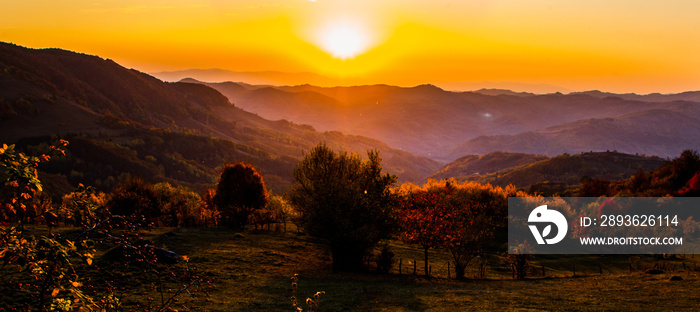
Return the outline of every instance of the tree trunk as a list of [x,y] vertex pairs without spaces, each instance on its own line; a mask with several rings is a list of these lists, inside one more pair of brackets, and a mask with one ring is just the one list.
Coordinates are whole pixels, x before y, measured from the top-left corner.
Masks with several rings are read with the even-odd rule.
[[429,249],[428,247],[424,247],[424,260],[425,264],[424,268],[425,274],[426,277],[430,277],[428,259],[428,253]]

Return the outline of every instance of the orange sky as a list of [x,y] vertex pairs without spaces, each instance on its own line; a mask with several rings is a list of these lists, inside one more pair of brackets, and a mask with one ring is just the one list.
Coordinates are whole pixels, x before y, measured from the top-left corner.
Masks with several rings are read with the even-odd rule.
[[451,89],[467,86],[509,86],[520,91],[539,91],[537,85],[550,85],[576,91],[594,89],[617,92],[677,92],[700,89],[700,1],[589,0],[585,1],[485,1],[396,0],[312,1],[226,1],[180,0],[156,1],[110,0],[96,1],[2,0],[0,4],[0,40],[30,47],[57,47],[110,58],[125,66],[149,72],[198,68],[217,68],[238,71],[312,72],[336,78],[341,77],[352,83],[381,83],[401,85],[432,83]]

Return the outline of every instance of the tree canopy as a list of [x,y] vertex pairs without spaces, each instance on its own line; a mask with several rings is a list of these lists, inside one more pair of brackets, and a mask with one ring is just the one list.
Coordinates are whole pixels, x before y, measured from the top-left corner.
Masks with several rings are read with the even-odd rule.
[[256,210],[262,209],[268,203],[268,193],[262,177],[255,168],[251,165],[240,162],[233,164],[226,164],[222,169],[217,186],[216,194],[213,200],[219,212],[221,223],[235,227],[241,227],[246,225],[251,214]]
[[336,153],[324,144],[320,144],[309,152],[293,171],[295,182],[290,192],[290,200],[299,213],[299,223],[310,235],[326,239],[331,247],[334,270],[358,270],[362,267],[363,259],[375,244],[390,235],[395,226],[395,218],[393,214],[394,196],[390,190],[391,186],[397,182],[396,176],[382,173],[381,160],[377,151],[370,150],[366,161],[356,154],[349,155],[343,152]]

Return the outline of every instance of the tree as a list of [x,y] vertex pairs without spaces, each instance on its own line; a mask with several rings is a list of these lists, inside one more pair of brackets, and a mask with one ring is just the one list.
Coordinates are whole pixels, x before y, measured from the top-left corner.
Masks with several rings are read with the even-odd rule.
[[399,220],[402,226],[400,239],[410,244],[420,244],[424,249],[426,276],[429,272],[428,259],[428,252],[430,248],[446,248],[452,253],[456,273],[458,278],[464,278],[465,270],[467,266],[474,257],[481,254],[499,231],[505,227],[507,204],[507,197],[518,195],[514,187],[498,188],[473,182],[466,182],[462,184],[456,184],[452,181],[431,181],[421,188],[411,187],[402,187],[399,191],[403,196],[398,209]]
[[203,225],[203,221],[199,209],[201,205],[201,199],[199,195],[183,186],[173,186],[169,183],[163,182],[154,185],[153,187],[159,198],[161,205],[161,224],[174,227],[183,226],[192,226]]
[[395,218],[393,212],[395,197],[389,189],[397,180],[396,175],[382,174],[381,161],[378,151],[368,151],[368,161],[363,161],[357,154],[349,155],[343,152],[336,153],[324,144],[320,144],[309,152],[293,171],[295,182],[290,191],[290,201],[299,213],[299,223],[310,235],[326,239],[331,249],[334,270],[349,271],[361,270],[364,259],[377,243],[391,234],[395,226]]
[[132,178],[115,188],[110,195],[107,203],[107,207],[111,214],[126,216],[133,216],[142,218],[142,222],[155,222],[161,213],[159,198],[152,185],[145,183],[142,179]]
[[429,266],[428,261],[429,249],[448,246],[451,239],[451,235],[455,230],[455,214],[456,210],[449,204],[451,195],[450,193],[429,192],[425,190],[420,190],[409,195],[400,201],[398,212],[399,218],[402,228],[400,239],[409,244],[418,244],[422,246],[424,250],[424,267],[425,275],[429,277]]
[[283,229],[285,233],[287,230],[287,222],[296,217],[296,212],[290,204],[281,196],[274,195],[270,197],[270,199],[266,208],[271,214],[275,216],[275,222],[283,222]]
[[226,164],[221,171],[217,188],[216,193],[213,199],[219,212],[221,223],[233,227],[243,227],[248,223],[248,219],[254,211],[264,208],[268,201],[268,193],[263,178],[252,165],[240,162],[233,164]]

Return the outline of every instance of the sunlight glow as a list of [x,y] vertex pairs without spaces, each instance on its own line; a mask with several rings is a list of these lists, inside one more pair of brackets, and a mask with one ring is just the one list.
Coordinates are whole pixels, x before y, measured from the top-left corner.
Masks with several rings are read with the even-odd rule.
[[333,57],[343,60],[352,58],[365,51],[368,47],[368,38],[359,26],[346,23],[333,25],[323,31],[323,36],[321,40],[322,48],[333,55]]

